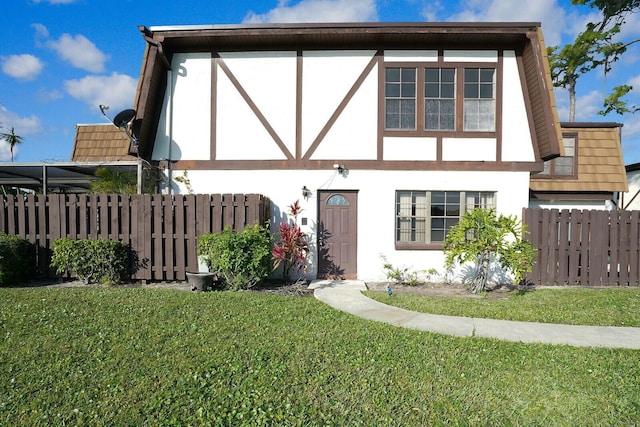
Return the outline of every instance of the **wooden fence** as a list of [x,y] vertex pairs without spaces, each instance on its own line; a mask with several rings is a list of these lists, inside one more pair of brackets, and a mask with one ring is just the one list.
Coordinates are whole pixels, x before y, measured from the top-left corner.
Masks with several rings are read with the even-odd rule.
[[530,281],[538,285],[573,285],[578,284],[587,286],[636,285],[640,284],[640,211],[612,210],[614,211],[538,209],[529,208],[523,210],[523,220],[530,234],[528,238],[538,250],[537,261],[532,272],[527,276]]
[[101,238],[121,241],[131,249],[132,279],[145,281],[184,280],[188,271],[198,271],[196,250],[198,237],[206,233],[219,231],[228,226],[237,231],[258,223],[264,225],[270,216],[270,200],[259,194],[172,195],[62,194],[52,195],[3,196],[0,208],[0,232],[25,238],[35,245],[37,274],[42,277],[53,277],[49,267],[51,255],[51,243],[62,236],[74,239]]

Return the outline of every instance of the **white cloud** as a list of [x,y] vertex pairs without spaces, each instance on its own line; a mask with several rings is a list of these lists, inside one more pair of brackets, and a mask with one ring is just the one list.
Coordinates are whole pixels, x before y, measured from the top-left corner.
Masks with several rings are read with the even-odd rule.
[[63,98],[64,94],[60,91],[56,89],[49,90],[42,88],[37,91],[36,98],[39,102],[48,102],[57,100]]
[[137,80],[127,75],[113,73],[109,76],[89,76],[76,80],[67,80],[64,84],[67,92],[74,98],[84,102],[92,107],[96,108],[101,104],[108,105],[112,109],[130,108],[133,103],[137,84]]
[[448,21],[468,22],[508,22],[512,21],[523,22],[530,21],[541,22],[546,45],[560,45],[563,30],[567,27],[565,10],[559,6],[557,0],[540,0],[523,2],[510,0],[460,0],[460,7],[462,12],[449,16]]
[[57,52],[62,58],[70,63],[75,67],[83,69],[92,72],[103,72],[105,68],[105,63],[109,57],[101,51],[92,42],[82,35],[77,35],[73,36],[69,34],[63,34],[57,41],[53,40],[49,40],[46,44]]
[[45,65],[40,59],[33,55],[29,54],[21,54],[19,55],[12,55],[2,60],[2,71],[6,74],[12,77],[23,80],[33,80],[39,75]]
[[280,0],[278,6],[263,14],[257,14],[253,12],[249,12],[245,17],[243,23],[284,23],[307,22],[354,22],[377,21],[377,10],[375,0],[302,0],[293,5],[289,5],[287,0]]
[[43,38],[48,38],[49,36],[49,32],[47,28],[47,27],[42,24],[38,23],[35,23],[30,26],[35,29],[36,35],[36,37]]
[[[0,123],[2,126],[1,132],[10,132],[13,127],[16,134],[22,137],[26,140],[28,136],[42,132],[42,126],[39,118],[35,116],[26,117],[22,117],[10,111],[0,103]],[[0,143],[0,161],[7,161],[11,159],[10,146],[3,139]],[[19,152],[19,146],[14,146],[14,159]]]

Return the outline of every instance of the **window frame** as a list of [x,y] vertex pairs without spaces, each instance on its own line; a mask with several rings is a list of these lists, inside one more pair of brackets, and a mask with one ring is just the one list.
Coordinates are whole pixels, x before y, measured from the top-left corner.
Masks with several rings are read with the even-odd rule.
[[[461,218],[469,209],[466,200],[469,193],[475,193],[481,196],[491,194],[492,198],[492,203],[483,208],[496,208],[497,204],[497,191],[475,190],[417,190],[396,190],[394,202],[394,241],[396,250],[442,250],[444,246],[444,241],[431,241],[432,229],[432,217],[433,193],[458,193],[459,207],[459,214],[456,218]],[[400,226],[400,222],[401,218],[414,218],[418,216],[414,215],[400,215],[400,195],[403,193],[409,193],[413,194],[424,193],[425,204],[424,209],[425,215],[423,219],[425,237],[423,242],[419,241],[411,242],[399,240]],[[452,215],[448,218],[455,218]],[[443,218],[448,217],[445,214]],[[412,212],[414,210],[412,204]],[[440,218],[440,216],[435,217]]]
[[548,165],[548,171],[542,170],[544,171],[532,175],[532,179],[539,179],[543,180],[547,179],[564,180],[578,180],[578,161],[579,141],[578,132],[572,132],[570,133],[562,133],[563,146],[565,139],[573,139],[574,143],[573,152],[572,174],[558,174],[556,171],[556,160],[559,158],[566,158],[569,156],[563,156],[550,160],[545,161],[544,164],[546,170]]
[[[474,138],[497,138],[500,121],[499,116],[502,103],[501,80],[501,62],[446,62],[442,59],[431,62],[405,62],[383,61],[379,70],[380,82],[380,105],[379,109],[380,127],[384,137],[403,137]],[[464,131],[464,79],[465,69],[494,69],[494,111],[493,130],[489,131],[476,130]],[[386,72],[387,68],[416,68],[416,90],[415,107],[416,125],[415,129],[391,129],[386,127]],[[425,129],[426,122],[425,107],[426,102],[425,89],[425,69],[455,69],[455,125],[453,130],[431,130]]]

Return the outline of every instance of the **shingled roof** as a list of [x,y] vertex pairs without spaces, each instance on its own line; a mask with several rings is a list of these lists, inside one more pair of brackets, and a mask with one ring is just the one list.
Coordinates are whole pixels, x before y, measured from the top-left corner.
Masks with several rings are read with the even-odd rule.
[[561,179],[556,176],[552,179],[537,179],[533,175],[530,184],[530,190],[540,198],[549,198],[544,196],[554,194],[558,196],[562,194],[588,195],[588,193],[604,195],[628,190],[627,181],[621,146],[621,123],[595,123],[563,122],[561,126],[563,133],[577,134],[577,149],[576,153],[577,167],[577,176],[565,179]]
[[137,157],[129,154],[130,144],[130,140],[122,129],[117,128],[111,124],[80,124],[76,126],[76,135],[71,160],[75,162],[83,162],[133,160],[137,160]]

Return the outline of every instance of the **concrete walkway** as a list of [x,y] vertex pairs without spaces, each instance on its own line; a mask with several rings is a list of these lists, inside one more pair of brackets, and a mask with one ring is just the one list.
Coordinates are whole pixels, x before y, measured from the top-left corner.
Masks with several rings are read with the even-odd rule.
[[316,280],[309,285],[314,291],[314,296],[319,300],[337,309],[363,318],[408,328],[462,337],[473,336],[498,339],[508,341],[528,343],[563,344],[581,347],[598,347],[640,349],[640,327],[612,327],[568,325],[513,321],[425,314],[411,311],[387,305],[368,298],[361,293],[367,289],[363,281],[344,281]]

